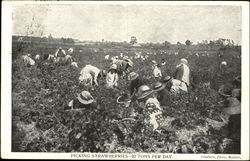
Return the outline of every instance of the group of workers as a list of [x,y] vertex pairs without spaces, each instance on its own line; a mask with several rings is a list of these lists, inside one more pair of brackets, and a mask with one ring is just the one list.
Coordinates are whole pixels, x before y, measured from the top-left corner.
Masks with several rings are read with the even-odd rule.
[[[173,76],[168,76],[162,77],[161,72],[159,66],[156,61],[152,61],[153,65],[153,73],[155,78],[159,78],[151,87],[144,82],[141,78],[140,74],[135,72],[131,70],[133,66],[133,62],[126,57],[121,60],[117,59],[113,60],[108,70],[104,70],[100,69],[91,65],[86,65],[82,70],[79,78],[80,82],[94,82],[90,86],[98,85],[98,80],[102,78],[106,79],[106,87],[111,88],[117,88],[121,90],[118,86],[118,82],[119,78],[124,78],[126,75],[126,79],[129,83],[129,89],[124,89],[126,98],[122,98],[125,100],[128,100],[123,102],[127,108],[131,102],[136,101],[140,107],[142,107],[145,120],[145,124],[151,126],[153,131],[159,131],[163,120],[162,113],[161,105],[169,105],[169,101],[170,95],[175,95],[181,92],[188,92],[188,88],[190,85],[190,70],[188,62],[185,58],[180,59],[180,63],[176,67],[176,69]],[[229,114],[230,118],[240,114],[240,102],[236,105],[231,105],[223,110],[225,114]],[[239,90],[235,89],[233,93],[227,100],[236,99],[240,94]],[[90,93],[87,91],[83,91],[85,94],[80,94],[84,97],[93,99]],[[71,108],[69,105],[68,109],[77,108],[79,108],[71,104]],[[157,67],[160,72],[156,72],[154,71]],[[87,97],[85,92],[88,92],[88,96]],[[234,100],[233,102],[238,101]],[[158,75],[154,74],[158,73]]]
[[[153,60],[152,64],[153,75],[156,80],[152,87],[146,84],[141,78],[140,74],[132,71],[133,63],[128,57],[124,56],[122,59],[114,58],[111,63],[109,69],[100,69],[90,64],[88,64],[81,70],[79,78],[79,83],[91,88],[91,91],[93,91],[95,86],[98,86],[101,79],[105,80],[105,86],[110,89],[115,89],[119,91],[123,91],[126,95],[125,101],[126,107],[130,105],[130,102],[136,101],[143,110],[142,112],[145,117],[145,123],[151,127],[153,131],[158,131],[163,119],[161,105],[169,105],[169,96],[178,94],[180,92],[188,92],[188,88],[190,85],[190,70],[188,62],[185,58],[180,59],[180,63],[176,67],[175,72],[173,76],[168,76],[162,77],[160,66],[162,66]],[[83,90],[77,97],[70,101],[68,105],[65,110],[79,109],[94,108],[98,106],[94,98],[88,90]],[[241,112],[240,101],[239,99],[240,93],[238,88],[233,90],[232,94],[228,95],[223,94],[222,89],[219,90],[219,93],[226,98],[231,103],[229,107],[224,109],[224,112],[230,116],[238,118]],[[68,61],[72,63],[77,67],[77,63],[73,61],[72,55],[73,49],[68,49],[68,54],[60,47],[54,55],[50,55],[45,59],[52,60],[56,63]],[[119,78],[126,79],[130,84],[128,89],[121,89],[118,84]],[[35,64],[35,60],[31,59],[30,54],[23,56],[24,61],[30,66]],[[40,59],[40,57],[36,56],[35,59]]]
[[[176,67],[176,71],[174,77],[168,76],[162,78],[161,72],[154,78],[159,78],[153,86],[152,88],[144,82],[139,74],[131,70],[133,66],[133,62],[129,59],[127,57],[123,57],[123,59],[113,59],[108,70],[100,69],[94,66],[89,64],[84,67],[83,68],[80,73],[79,82],[87,86],[91,87],[91,90],[94,90],[94,87],[99,85],[99,81],[102,79],[106,80],[105,87],[109,88],[122,90],[121,94],[125,93],[129,102],[137,101],[140,106],[142,107],[143,111],[142,113],[145,115],[145,123],[151,127],[153,131],[158,131],[162,121],[162,111],[161,107],[168,99],[167,97],[170,93],[177,94],[182,91],[188,92],[190,72],[187,59],[180,59],[180,64]],[[90,93],[90,92],[85,90],[75,99],[70,102],[67,109],[78,109],[83,108],[83,104],[89,107],[90,102],[81,103],[83,98],[91,100],[94,99]],[[128,89],[119,89],[118,82],[119,78],[125,78],[130,84]],[[152,61],[153,65],[153,72],[158,66],[157,61]]]
[[[60,65],[65,64],[69,64],[73,67],[78,68],[78,66],[77,62],[75,62],[73,57],[72,56],[73,52],[73,48],[70,48],[66,51],[60,47],[56,50],[55,54],[45,54],[43,58],[43,59],[49,61],[47,62],[52,62]],[[38,54],[34,56],[34,60],[31,55],[32,54],[27,54],[22,56],[22,60],[23,60],[25,65],[29,67],[32,66],[34,66],[36,63],[36,61],[40,61],[41,60],[41,56]]]

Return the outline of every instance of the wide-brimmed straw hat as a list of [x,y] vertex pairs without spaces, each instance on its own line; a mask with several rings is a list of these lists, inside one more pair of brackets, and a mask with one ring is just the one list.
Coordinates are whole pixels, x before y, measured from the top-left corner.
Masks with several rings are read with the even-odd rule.
[[135,79],[138,78],[139,75],[137,73],[133,72],[132,72],[128,74],[128,80],[130,81]]
[[153,62],[151,63],[156,64],[156,61],[154,60],[151,61]]
[[182,62],[180,63],[188,64],[188,63],[187,59],[183,58],[179,60]]
[[80,102],[83,104],[85,104],[85,105],[93,103],[94,99],[91,94],[87,91],[82,91],[81,94],[78,94],[77,98],[79,101]]
[[154,92],[150,87],[146,85],[143,85],[139,87],[137,92],[135,94],[136,99],[139,99],[137,100],[142,99],[146,97]]
[[166,86],[166,84],[162,83],[158,81],[159,82],[154,83],[153,86],[153,90],[155,91],[159,91],[163,90]]

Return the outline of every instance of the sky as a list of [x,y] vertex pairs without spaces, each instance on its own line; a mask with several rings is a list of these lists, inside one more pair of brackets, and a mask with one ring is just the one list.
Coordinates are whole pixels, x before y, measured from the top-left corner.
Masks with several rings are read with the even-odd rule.
[[103,39],[107,41],[129,41],[131,36],[136,36],[139,43],[151,42],[160,43],[167,41],[174,43],[178,41],[183,43],[187,40],[190,40],[195,43],[202,40],[215,40],[222,38],[233,39],[237,44],[241,44],[241,6],[193,6],[141,5],[130,5],[126,6],[116,5],[87,5],[51,4],[29,5],[25,5],[18,5],[13,7],[13,35],[25,35],[28,26],[32,25],[29,30],[34,30],[34,36],[41,31],[43,36],[47,36],[51,33],[53,37],[69,37],[82,40],[100,41]]

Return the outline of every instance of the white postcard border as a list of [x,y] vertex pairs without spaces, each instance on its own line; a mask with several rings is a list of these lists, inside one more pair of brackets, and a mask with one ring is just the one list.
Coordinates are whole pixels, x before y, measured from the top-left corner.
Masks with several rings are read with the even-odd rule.
[[[129,1],[88,1],[90,2],[68,1],[59,2],[57,1],[35,1],[28,1],[24,2],[16,1],[4,1],[2,4],[2,34],[1,41],[2,45],[1,54],[1,115],[1,158],[18,159],[26,159],[30,158],[37,159],[108,159],[150,159],[154,160],[155,159],[164,160],[169,159],[174,160],[178,159],[209,160],[213,159],[222,160],[228,159],[229,160],[242,160],[249,159],[249,2],[235,2],[215,1],[211,2],[183,1],[174,1],[170,2],[158,1],[155,2],[151,1],[135,1],[137,2]],[[241,154],[237,155],[216,154],[160,154],[136,153],[136,158],[122,158],[102,157],[102,152],[100,157],[91,156],[97,153],[43,153],[11,152],[11,61],[11,46],[12,14],[12,5],[33,4],[49,4],[68,4],[109,5],[238,5],[242,7],[242,107],[242,111]],[[81,154],[86,157],[71,157],[75,154]],[[152,157],[159,154],[162,158],[154,158]],[[140,155],[150,156],[150,158],[137,156]],[[172,158],[163,158],[168,155],[172,155]],[[85,154],[89,154],[90,158],[89,157]],[[111,154],[115,156],[115,153]],[[119,153],[120,155],[124,153]]]

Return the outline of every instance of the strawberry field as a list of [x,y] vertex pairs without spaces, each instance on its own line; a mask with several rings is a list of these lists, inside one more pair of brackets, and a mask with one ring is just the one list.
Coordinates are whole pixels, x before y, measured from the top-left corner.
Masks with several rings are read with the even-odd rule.
[[[112,152],[129,153],[138,152],[167,153],[239,153],[238,143],[240,142],[240,134],[233,137],[228,137],[227,132],[228,117],[222,113],[224,99],[217,93],[219,86],[225,84],[230,86],[232,80],[237,76],[241,75],[241,50],[234,48],[225,48],[218,50],[195,50],[191,47],[184,50],[172,50],[164,48],[149,48],[145,47],[135,48],[119,46],[74,46],[74,52],[73,57],[80,67],[76,70],[68,65],[59,66],[41,59],[37,61],[35,66],[28,67],[23,63],[21,56],[28,53],[34,58],[36,54],[42,55],[49,54],[54,54],[58,46],[52,45],[24,44],[18,43],[13,45],[12,54],[12,152]],[[130,119],[123,118],[130,118],[131,111],[141,108],[135,101],[128,107],[116,103],[116,98],[122,93],[105,88],[103,79],[95,90],[90,92],[97,101],[98,107],[94,109],[65,111],[64,107],[80,92],[87,89],[79,84],[78,79],[81,68],[87,64],[91,64],[101,69],[109,69],[110,60],[104,60],[104,55],[119,56],[120,53],[129,56],[134,63],[132,70],[138,73],[150,87],[155,80],[152,76],[151,61],[155,60],[160,63],[164,58],[166,65],[161,67],[163,76],[172,75],[180,58],[186,58],[189,62],[191,73],[191,84],[189,94],[183,93],[179,95],[169,97],[169,105],[162,105],[164,121],[164,125],[159,133],[147,130],[143,122],[144,115],[139,114]],[[125,91],[129,87],[126,79],[120,78],[119,87]],[[135,58],[136,53],[149,57],[144,60]],[[221,66],[221,61],[227,61],[227,66]],[[69,46],[61,46],[66,50]]]

